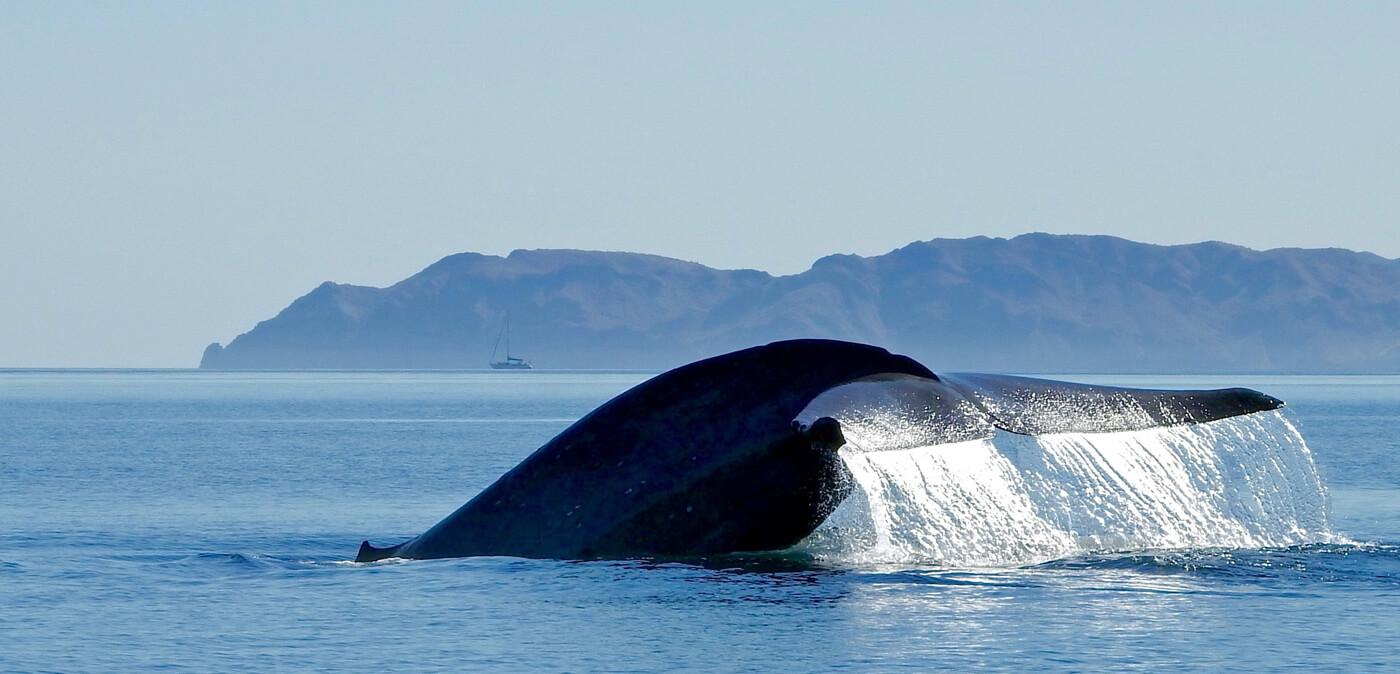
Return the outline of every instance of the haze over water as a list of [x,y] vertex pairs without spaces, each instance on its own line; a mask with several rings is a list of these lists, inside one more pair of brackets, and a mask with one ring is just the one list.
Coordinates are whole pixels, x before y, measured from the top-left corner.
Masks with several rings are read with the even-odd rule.
[[[950,566],[914,555],[871,560],[791,554],[686,564],[637,561],[584,563],[493,558],[357,565],[346,563],[363,537],[387,544],[420,533],[591,408],[649,375],[608,373],[53,371],[0,371],[0,533],[0,670],[102,671],[162,667],[192,670],[324,669],[710,671],[959,669],[1328,670],[1376,671],[1400,660],[1400,646],[1386,636],[1400,627],[1400,472],[1394,429],[1400,418],[1400,377],[1093,377],[1096,383],[1173,387],[1246,385],[1289,401],[1282,419],[1248,422],[1272,433],[1290,424],[1300,431],[1330,499],[1329,535],[1293,538],[1272,519],[1254,521],[1256,539],[1222,537],[1225,549],[1194,539],[1175,549],[1058,552],[1028,561]],[[1065,457],[1087,450],[1067,440],[993,450]],[[896,459],[878,458],[886,474],[901,485]],[[1302,508],[1290,516],[1317,525],[1316,513]]]

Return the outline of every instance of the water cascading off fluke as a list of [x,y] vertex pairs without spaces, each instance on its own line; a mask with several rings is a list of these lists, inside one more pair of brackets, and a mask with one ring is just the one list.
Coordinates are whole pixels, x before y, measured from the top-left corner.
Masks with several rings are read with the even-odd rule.
[[842,455],[857,485],[851,497],[799,548],[819,558],[840,563],[871,564],[916,562],[960,566],[1006,566],[1027,564],[1094,551],[1166,548],[1283,546],[1333,540],[1326,495],[1311,452],[1296,428],[1280,411],[1268,411],[1202,423],[1117,432],[1022,435],[997,431],[990,437],[945,444],[914,446],[897,432],[899,424],[850,423]]

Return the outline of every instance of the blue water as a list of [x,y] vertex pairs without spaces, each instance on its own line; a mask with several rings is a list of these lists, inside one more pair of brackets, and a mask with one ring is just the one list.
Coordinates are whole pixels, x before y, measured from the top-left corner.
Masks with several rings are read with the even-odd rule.
[[782,557],[718,560],[705,564],[546,561],[492,558],[355,565],[347,562],[363,537],[390,544],[423,531],[585,412],[645,377],[637,374],[553,373],[254,373],[102,371],[0,371],[0,671],[189,670],[635,671],[1220,670],[1393,670],[1400,654],[1400,377],[1094,377],[1081,380],[1148,386],[1251,386],[1290,401],[1288,417],[1306,437],[1330,492],[1336,541],[1270,549],[1203,548],[1093,553],[1005,568],[948,568],[933,564],[847,565]]

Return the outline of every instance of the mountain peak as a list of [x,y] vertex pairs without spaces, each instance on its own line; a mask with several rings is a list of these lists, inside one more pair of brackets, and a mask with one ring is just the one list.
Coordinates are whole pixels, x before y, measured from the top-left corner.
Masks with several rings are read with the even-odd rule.
[[206,349],[202,367],[361,367],[392,368],[482,367],[508,311],[517,348],[542,367],[665,368],[704,356],[785,338],[826,337],[876,343],[946,369],[1005,371],[1295,371],[1400,371],[1400,264],[1374,255],[1336,249],[1258,251],[1221,242],[1161,246],[1109,236],[1032,233],[1011,237],[936,238],[912,243],[879,256],[836,254],[820,258],[804,273],[778,277],[752,270],[722,270],[659,255],[562,249],[515,250],[503,257],[473,253],[452,254],[387,289],[326,282],[223,347]]

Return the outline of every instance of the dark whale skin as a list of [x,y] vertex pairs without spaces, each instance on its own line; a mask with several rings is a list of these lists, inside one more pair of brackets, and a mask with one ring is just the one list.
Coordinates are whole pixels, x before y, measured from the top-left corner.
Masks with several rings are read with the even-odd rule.
[[702,360],[656,376],[607,402],[552,439],[470,501],[415,539],[386,549],[363,543],[356,561],[374,561],[390,557],[417,559],[477,556],[507,556],[566,559],[693,556],[780,549],[793,545],[817,527],[850,491],[849,474],[829,442],[815,440],[794,429],[792,421],[813,398],[836,385],[879,373],[899,373],[937,380],[934,374],[916,361],[870,345],[828,340],[805,339],[778,342]]

